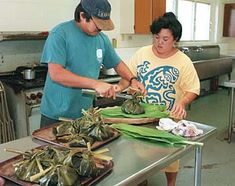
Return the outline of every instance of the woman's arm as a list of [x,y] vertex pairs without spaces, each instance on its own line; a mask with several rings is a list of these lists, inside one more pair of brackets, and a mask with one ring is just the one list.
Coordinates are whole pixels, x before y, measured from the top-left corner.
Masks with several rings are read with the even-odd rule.
[[178,119],[182,119],[186,117],[187,115],[187,113],[185,109],[187,105],[191,103],[198,95],[194,93],[190,92],[186,92],[183,98],[180,100],[176,102],[171,111],[171,116]]

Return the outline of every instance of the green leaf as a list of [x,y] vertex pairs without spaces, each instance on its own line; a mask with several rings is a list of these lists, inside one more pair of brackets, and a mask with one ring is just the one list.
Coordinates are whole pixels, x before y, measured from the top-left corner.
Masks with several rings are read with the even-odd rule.
[[169,115],[169,113],[165,111],[165,108],[167,108],[163,105],[157,105],[153,104],[141,103],[145,111],[145,113],[143,114],[133,115],[135,114],[127,114],[122,111],[120,106],[111,108],[102,109],[101,112],[102,117],[110,118],[124,118],[122,117],[129,118],[161,118],[168,117]]
[[198,145],[202,145],[204,144],[200,143],[189,141],[187,139],[180,136],[177,136],[165,131],[163,131],[156,129],[146,127],[130,125],[126,124],[113,124],[112,127],[115,128],[120,131],[135,138],[149,140],[154,141],[167,143],[171,145],[180,144],[184,145],[187,144]]

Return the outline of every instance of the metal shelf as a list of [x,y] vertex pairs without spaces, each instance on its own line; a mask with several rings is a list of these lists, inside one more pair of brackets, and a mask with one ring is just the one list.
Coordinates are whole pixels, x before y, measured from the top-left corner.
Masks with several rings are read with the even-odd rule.
[[43,40],[47,38],[48,34],[48,32],[1,32],[0,35],[0,41],[7,41],[24,40]]

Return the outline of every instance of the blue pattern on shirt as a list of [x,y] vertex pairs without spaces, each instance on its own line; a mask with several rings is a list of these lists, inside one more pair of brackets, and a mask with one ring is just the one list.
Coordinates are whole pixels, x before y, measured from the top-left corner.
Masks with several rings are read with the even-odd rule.
[[[169,106],[166,109],[171,110],[175,102],[175,97],[176,91],[174,86],[176,82],[179,77],[179,71],[177,68],[170,66],[158,66],[158,67],[151,70],[149,70],[149,68],[150,62],[144,60],[143,64],[137,66],[138,71],[137,75],[141,82],[145,85],[147,92],[148,92],[146,98],[145,96],[145,101],[148,103],[155,103]],[[161,89],[162,93],[159,92]]]

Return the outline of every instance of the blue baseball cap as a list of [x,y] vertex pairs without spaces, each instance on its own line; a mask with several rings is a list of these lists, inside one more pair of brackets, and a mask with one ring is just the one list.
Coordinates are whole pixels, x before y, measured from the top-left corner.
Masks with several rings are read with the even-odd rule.
[[106,0],[81,0],[81,4],[85,11],[90,14],[97,27],[102,30],[112,30],[114,29],[114,25],[111,19],[110,20],[111,7],[110,3]]

